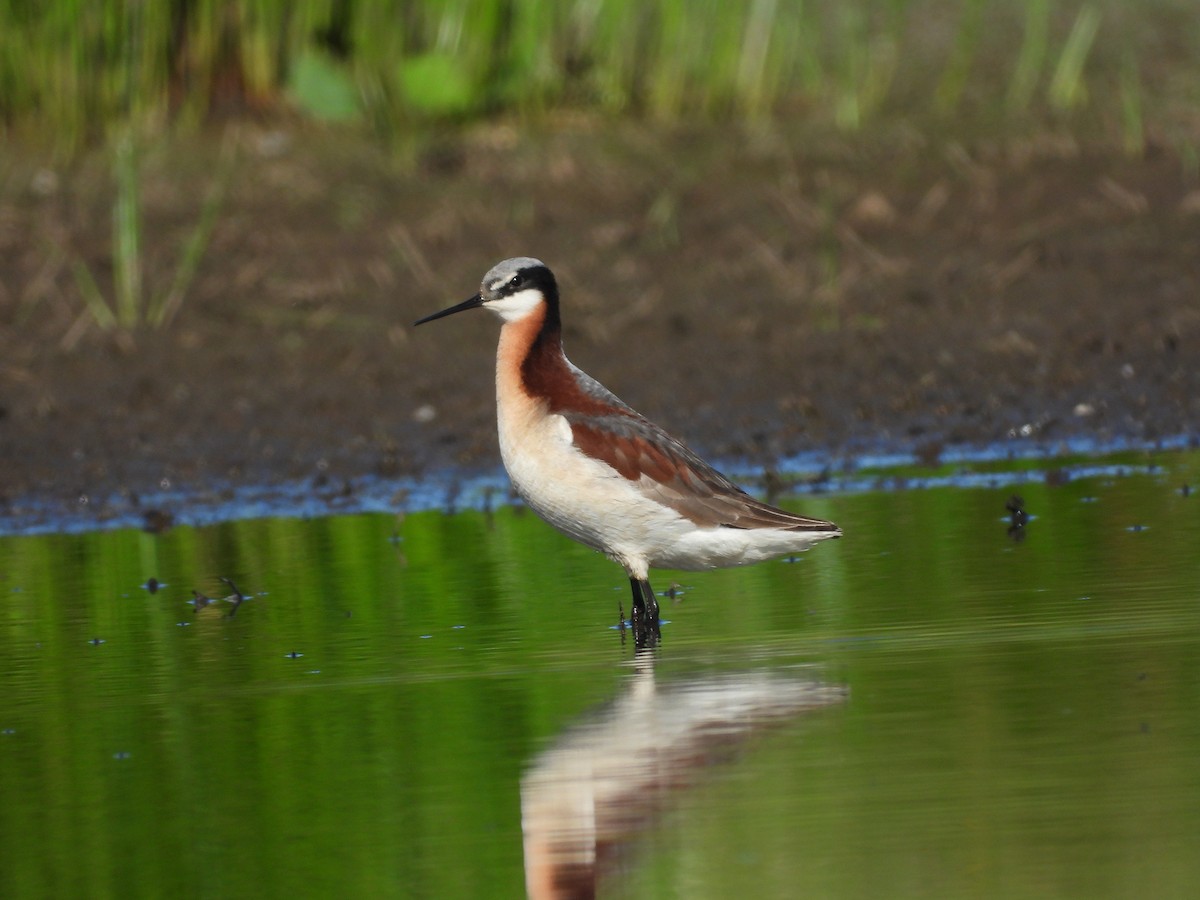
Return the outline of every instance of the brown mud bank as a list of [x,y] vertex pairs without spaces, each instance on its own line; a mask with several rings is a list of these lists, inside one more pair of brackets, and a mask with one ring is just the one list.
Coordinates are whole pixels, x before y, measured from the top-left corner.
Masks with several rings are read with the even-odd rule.
[[[582,123],[531,138],[499,125],[445,138],[402,165],[378,147],[341,138],[243,130],[233,177],[206,255],[177,317],[168,327],[121,338],[101,333],[84,310],[73,271],[81,259],[104,279],[111,271],[111,184],[101,158],[58,172],[25,158],[0,159],[0,517],[34,501],[78,513],[80,498],[140,495],[167,485],[183,493],[308,480],[324,489],[367,475],[422,477],[443,468],[488,469],[497,464],[491,381],[497,325],[484,312],[412,329],[412,320],[472,294],[482,273],[500,258],[528,254],[545,260],[560,278],[567,348],[574,362],[709,457],[767,466],[784,456],[817,449],[835,457],[883,448],[935,455],[941,447],[1028,438],[1049,443],[1071,437],[1144,441],[1196,433],[1200,418],[1200,188],[1179,158],[1160,148],[1135,161],[1110,148],[1053,138],[972,145],[938,143],[905,128],[853,142],[723,130],[667,134]],[[217,162],[217,140],[200,140],[157,148],[143,158],[144,276],[149,290],[167,283]]]

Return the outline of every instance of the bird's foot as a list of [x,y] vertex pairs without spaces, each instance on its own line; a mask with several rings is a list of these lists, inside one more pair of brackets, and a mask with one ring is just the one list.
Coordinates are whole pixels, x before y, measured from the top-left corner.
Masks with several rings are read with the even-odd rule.
[[657,646],[661,638],[660,625],[657,615],[651,618],[647,615],[645,609],[635,608],[631,617],[631,629],[633,633],[635,648],[639,650],[646,649],[651,649]]

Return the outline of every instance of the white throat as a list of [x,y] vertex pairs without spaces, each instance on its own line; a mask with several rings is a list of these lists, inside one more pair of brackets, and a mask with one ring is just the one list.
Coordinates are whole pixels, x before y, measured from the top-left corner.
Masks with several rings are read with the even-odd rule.
[[527,316],[545,302],[544,294],[536,288],[528,288],[514,294],[485,302],[484,307],[500,316],[507,323],[516,322]]

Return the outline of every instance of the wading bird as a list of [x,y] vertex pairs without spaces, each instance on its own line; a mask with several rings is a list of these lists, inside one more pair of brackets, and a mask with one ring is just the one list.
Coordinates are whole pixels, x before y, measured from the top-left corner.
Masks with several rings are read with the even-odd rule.
[[417,325],[481,306],[503,319],[497,354],[496,386],[499,441],[503,462],[518,494],[541,518],[570,537],[601,552],[624,567],[632,585],[634,638],[641,644],[658,639],[658,604],[648,579],[651,566],[696,570],[747,564],[803,550],[818,541],[842,536],[840,528],[831,522],[790,513],[755,499],[654,423],[646,419],[566,359],[562,346],[558,287],[550,269],[538,259],[519,257],[500,262],[484,276],[479,292],[463,302],[418,320]]

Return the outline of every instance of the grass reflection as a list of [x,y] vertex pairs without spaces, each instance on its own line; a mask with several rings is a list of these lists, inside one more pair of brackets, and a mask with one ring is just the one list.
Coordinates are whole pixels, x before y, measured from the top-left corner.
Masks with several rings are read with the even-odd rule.
[[[613,627],[627,586],[619,569],[517,510],[252,520],[150,535],[134,530],[0,539],[0,843],[2,896],[199,895],[520,896],[525,882],[520,786],[550,750],[630,695],[632,648]],[[819,663],[822,681],[849,686],[849,699],[800,728],[783,728],[736,757],[723,777],[702,781],[637,838],[642,851],[618,873],[635,895],[799,892],[826,896],[1109,895],[1132,878],[1165,896],[1200,878],[1194,853],[1176,838],[1200,830],[1200,788],[1192,774],[1200,743],[1192,670],[1200,639],[1194,587],[1200,583],[1200,506],[1179,485],[1198,481],[1200,458],[1178,453],[1152,474],[1021,485],[1030,519],[1024,542],[1007,537],[1009,487],[853,493],[821,497],[817,511],[844,524],[847,538],[818,554],[737,570],[673,575],[685,588],[664,603],[664,640],[658,674],[664,684],[697,683],[751,670],[771,679],[797,663]],[[227,603],[196,613],[191,590],[224,597],[223,575],[249,596],[231,619]]]

